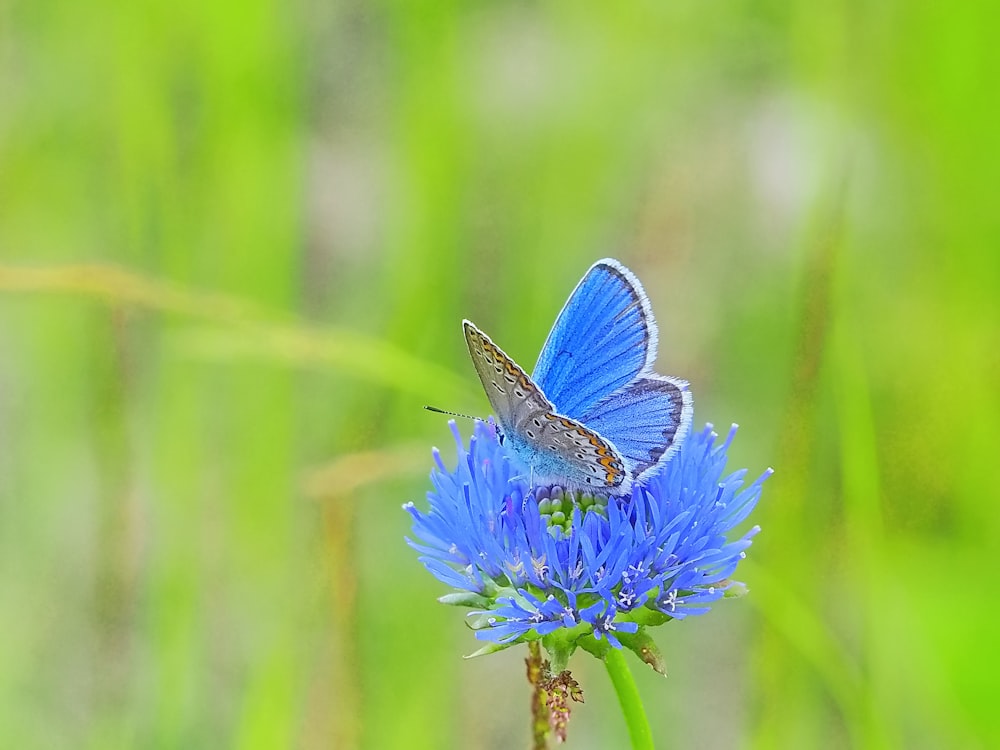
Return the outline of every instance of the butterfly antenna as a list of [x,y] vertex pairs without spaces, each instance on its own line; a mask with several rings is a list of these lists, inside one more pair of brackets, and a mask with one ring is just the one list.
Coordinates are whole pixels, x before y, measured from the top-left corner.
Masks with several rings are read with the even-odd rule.
[[430,405],[425,405],[424,408],[425,409],[432,412],[474,420],[479,418],[468,415],[451,411],[444,410]]

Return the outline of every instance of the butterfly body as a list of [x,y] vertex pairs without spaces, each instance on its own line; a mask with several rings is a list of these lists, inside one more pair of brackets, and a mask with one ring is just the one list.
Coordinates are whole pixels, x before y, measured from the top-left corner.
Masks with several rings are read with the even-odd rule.
[[618,262],[607,258],[591,266],[557,317],[531,377],[469,320],[462,323],[471,358],[493,408],[506,445],[530,468],[535,484],[560,484],[564,487],[616,495],[629,494],[634,481],[642,481],[664,465],[677,450],[690,425],[693,410],[692,397],[685,381],[653,372],[657,332],[650,305],[636,277]]
[[625,486],[623,491],[627,491],[630,480],[620,455],[614,446],[575,420],[557,413],[555,407],[527,374],[471,322],[466,320],[463,325],[474,363],[497,415],[505,444],[530,466],[539,484],[575,484],[579,487],[601,488]]

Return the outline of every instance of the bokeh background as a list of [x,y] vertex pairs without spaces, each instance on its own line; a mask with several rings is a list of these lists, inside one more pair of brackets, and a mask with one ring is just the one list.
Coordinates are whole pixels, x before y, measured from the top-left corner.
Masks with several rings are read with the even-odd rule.
[[[406,544],[405,500],[423,501],[432,444],[450,450],[446,422],[423,404],[483,415],[488,407],[467,357],[459,320],[469,316],[529,368],[567,294],[593,260],[612,254],[644,281],[661,326],[659,368],[693,382],[697,423],[740,424],[732,468],[776,469],[753,520],[764,528],[741,572],[751,595],[656,632],[670,671],[666,681],[634,662],[660,747],[988,748],[1000,746],[997,607],[1000,230],[1000,54],[993,3],[829,2],[315,2],[148,0],[136,3],[3,0],[0,16],[0,746],[24,748],[518,748],[529,742],[522,649],[464,662],[478,644]],[[622,748],[627,734],[600,664],[580,655],[571,664],[587,695],[570,725],[570,748]]]

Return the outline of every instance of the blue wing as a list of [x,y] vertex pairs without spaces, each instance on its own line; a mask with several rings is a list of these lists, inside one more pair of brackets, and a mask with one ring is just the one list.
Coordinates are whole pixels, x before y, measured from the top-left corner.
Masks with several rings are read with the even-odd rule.
[[649,302],[638,280],[629,270],[613,259],[604,259],[594,264],[575,288],[559,315],[542,349],[532,377],[560,413],[578,419],[592,406],[635,379],[639,374],[651,370],[656,351],[657,329]]
[[687,382],[673,377],[651,374],[643,376],[619,391],[594,404],[580,419],[586,426],[614,444],[627,463],[635,479],[640,480],[668,461],[679,448],[690,427],[693,416],[693,398]]

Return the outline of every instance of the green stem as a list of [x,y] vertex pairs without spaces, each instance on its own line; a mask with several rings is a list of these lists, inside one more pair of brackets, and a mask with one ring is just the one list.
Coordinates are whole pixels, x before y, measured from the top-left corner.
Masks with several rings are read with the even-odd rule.
[[618,697],[630,736],[633,750],[655,750],[651,731],[637,687],[626,662],[623,649],[609,648],[604,657],[604,662]]

